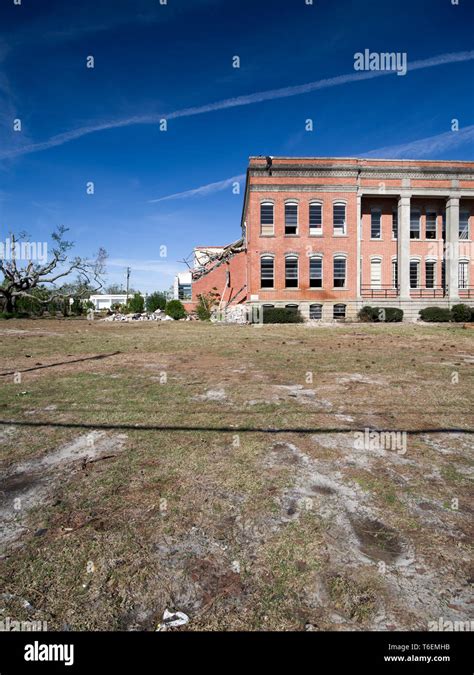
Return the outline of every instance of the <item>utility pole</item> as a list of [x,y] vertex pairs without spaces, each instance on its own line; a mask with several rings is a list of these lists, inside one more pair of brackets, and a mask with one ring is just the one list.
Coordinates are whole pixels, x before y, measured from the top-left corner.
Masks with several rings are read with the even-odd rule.
[[127,266],[126,271],[126,303],[128,303],[129,289],[129,281],[131,272],[131,268]]

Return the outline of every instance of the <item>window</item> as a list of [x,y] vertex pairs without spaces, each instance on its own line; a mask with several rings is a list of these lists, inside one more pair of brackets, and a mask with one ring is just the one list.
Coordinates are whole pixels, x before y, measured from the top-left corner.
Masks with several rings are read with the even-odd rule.
[[191,284],[179,284],[178,287],[178,296],[179,300],[190,300],[192,296],[192,293]]
[[398,209],[394,209],[392,213],[392,238],[397,240],[398,236]]
[[335,202],[333,206],[333,227],[335,235],[342,235],[346,234],[346,207],[345,203]]
[[336,319],[344,319],[346,315],[346,305],[344,304],[337,304],[333,306],[333,318]]
[[298,207],[297,203],[285,203],[285,235],[296,235],[298,227]]
[[274,258],[271,256],[261,256],[261,288],[273,288],[274,284]]
[[413,259],[410,263],[410,288],[414,289],[419,287],[419,261]]
[[381,239],[381,209],[371,209],[371,239]]
[[346,279],[346,260],[343,256],[338,256],[334,258],[334,288],[341,288],[345,287]]
[[468,211],[461,211],[459,215],[459,239],[465,240],[469,239],[469,215],[470,215]]
[[313,288],[322,288],[322,257],[310,257],[310,272],[309,276],[310,280],[309,286]]
[[315,320],[320,320],[322,317],[322,305],[320,304],[311,304],[309,308],[309,318]]
[[432,211],[426,211],[426,239],[436,239],[437,213]]
[[285,288],[296,288],[298,285],[298,260],[297,256],[286,256],[285,261]]
[[371,288],[379,289],[381,288],[382,274],[382,262],[381,258],[371,259]]
[[441,284],[443,289],[446,290],[446,269],[445,260],[443,260],[441,264]]
[[458,285],[459,289],[464,289],[468,288],[468,260],[460,260],[458,268]]
[[310,203],[309,208],[309,234],[312,235],[322,234],[322,205],[319,203]]
[[420,210],[412,209],[410,213],[410,239],[420,239]]
[[398,263],[397,259],[393,259],[395,260],[392,260],[392,287],[396,289],[397,287],[398,289]]
[[425,261],[425,288],[434,288],[435,284],[435,261]]
[[295,312],[298,311],[299,307],[298,304],[287,304],[286,303],[285,308]]
[[261,234],[263,236],[270,236],[274,234],[274,207],[273,203],[269,202],[262,202],[260,205],[260,212]]

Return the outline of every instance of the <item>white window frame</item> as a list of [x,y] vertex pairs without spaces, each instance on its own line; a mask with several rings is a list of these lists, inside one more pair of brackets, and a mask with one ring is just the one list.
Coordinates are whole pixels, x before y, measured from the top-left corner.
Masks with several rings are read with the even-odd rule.
[[[333,202],[332,217],[333,215],[333,236],[338,237],[347,236],[347,202],[342,200],[337,200]],[[335,221],[335,210],[336,206],[344,206],[344,220],[343,227],[342,231],[336,230]]]
[[[267,200],[262,200],[260,203],[260,209],[259,213],[260,221],[260,236],[265,237],[270,236],[274,236],[275,218],[275,205],[273,201]],[[262,206],[272,206],[272,224],[267,223],[263,224],[262,221]],[[264,228],[271,228],[271,232],[264,232]]]
[[[322,236],[323,232],[323,202],[318,200],[310,200],[308,207],[308,214],[309,232],[309,236]],[[321,213],[321,222],[319,226],[311,226],[310,220],[311,206],[319,206]]]
[[[260,289],[275,289],[275,255],[268,253],[264,253],[260,255]],[[272,286],[262,286],[262,279],[263,281],[262,272],[262,261],[265,259],[271,259],[273,262],[273,271]]]
[[[294,289],[299,289],[299,256],[294,253],[289,253],[285,255],[285,289],[289,288]],[[289,279],[292,277],[287,277],[287,260],[296,260],[296,286],[291,285],[289,287],[287,284],[287,279]]]
[[[469,288],[469,259],[465,258],[461,258],[458,262],[458,288],[461,290]],[[462,268],[466,271],[461,274]]]
[[[323,286],[323,256],[320,254],[313,254],[309,256],[309,285],[310,289],[321,289]],[[311,283],[311,261],[313,260],[319,260],[321,263],[321,285],[319,286],[312,286]]]
[[[284,202],[284,232],[285,236],[299,236],[299,212],[300,210],[298,201],[294,199],[289,199]],[[287,225],[286,220],[286,206],[296,206],[296,233],[287,233],[286,230]],[[294,225],[290,225],[290,227],[294,227]]]
[[[378,241],[382,240],[382,209],[379,207],[372,207],[370,213],[371,218],[370,227],[370,239],[373,240]],[[379,216],[379,236],[377,237],[373,236],[372,229],[372,223],[374,215],[374,214],[378,214]]]
[[[333,267],[332,271],[333,279],[333,290],[343,290],[347,288],[347,254],[339,253],[335,253],[333,256]],[[336,286],[335,283],[336,278],[335,277],[335,260],[340,259],[344,260],[345,268],[344,285],[340,286]]]

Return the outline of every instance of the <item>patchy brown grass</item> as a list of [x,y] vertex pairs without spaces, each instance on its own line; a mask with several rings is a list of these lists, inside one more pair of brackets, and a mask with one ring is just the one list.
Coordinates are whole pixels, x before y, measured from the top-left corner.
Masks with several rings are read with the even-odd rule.
[[[472,537],[470,487],[472,476],[472,334],[456,326],[390,326],[352,325],[323,328],[300,326],[218,326],[196,323],[113,324],[105,322],[36,320],[1,322],[0,372],[24,371],[19,382],[11,374],[3,377],[0,392],[1,508],[6,520],[2,565],[3,613],[12,618],[46,620],[51,629],[154,630],[166,607],[187,612],[191,619],[185,630],[305,630],[336,630],[425,628],[431,619],[469,620],[469,547]],[[354,443],[356,429],[409,430],[406,451],[358,449]]]

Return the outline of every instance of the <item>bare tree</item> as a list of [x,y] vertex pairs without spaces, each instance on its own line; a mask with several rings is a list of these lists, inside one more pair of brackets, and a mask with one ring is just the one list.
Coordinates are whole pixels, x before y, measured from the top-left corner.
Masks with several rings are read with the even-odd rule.
[[[17,299],[21,297],[31,298],[40,303],[46,305],[55,300],[66,300],[73,297],[85,298],[91,292],[96,292],[103,287],[103,276],[105,269],[106,251],[101,247],[94,259],[90,260],[79,257],[70,258],[69,253],[75,244],[64,238],[68,229],[60,225],[52,234],[53,246],[49,260],[39,263],[29,259],[24,266],[19,266],[17,262],[20,258],[18,251],[22,242],[27,244],[24,249],[31,251],[28,245],[27,235],[23,233],[16,237],[12,235],[8,243],[9,252],[5,251],[5,255],[0,258],[0,271],[4,276],[4,281],[0,288],[0,298],[3,302],[5,312],[14,314]],[[60,282],[73,273],[77,274],[77,283],[73,285],[69,284],[58,286]],[[39,286],[47,292],[40,295],[31,292]]]

